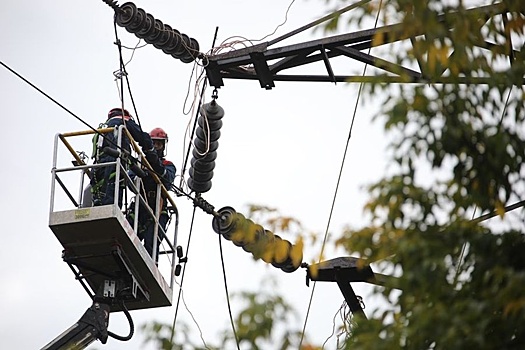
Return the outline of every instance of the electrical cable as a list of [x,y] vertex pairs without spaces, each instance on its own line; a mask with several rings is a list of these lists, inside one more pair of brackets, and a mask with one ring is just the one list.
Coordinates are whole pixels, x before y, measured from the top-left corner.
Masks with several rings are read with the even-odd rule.
[[[126,68],[127,63],[124,63],[122,51],[122,45],[120,40],[118,36],[117,24],[116,19],[118,14],[115,14],[113,23],[114,27],[115,39],[115,44],[117,45],[119,56],[119,63],[120,69],[116,72],[119,72],[117,79],[120,79],[120,87],[119,96],[121,103],[121,107],[124,111],[124,96],[123,85],[124,87],[123,77],[125,77],[127,87],[129,96],[132,104],[135,116],[138,126],[142,129],[141,123],[131,89],[129,78],[127,73]],[[160,178],[162,178],[162,174],[156,173],[153,169],[149,169],[149,171],[154,173]],[[124,116],[122,120],[125,127],[125,121]],[[142,162],[138,160],[135,161],[142,165]],[[132,60],[130,59],[128,63]]]
[[[114,24],[115,42],[117,46],[119,55],[120,75],[121,84],[120,88],[121,88],[120,94],[122,109],[124,109],[123,81],[123,75],[126,79],[126,82],[128,89],[129,96],[133,107],[135,116],[137,120],[137,124],[141,127],[140,119],[138,113],[129,82],[128,74],[126,70],[123,58],[122,51],[122,47],[121,42],[118,36],[116,17],[115,13],[113,24]],[[125,126],[125,121],[123,117],[123,122]]]
[[[170,340],[173,343],[175,331],[175,326],[182,293],[182,287],[184,280],[186,268],[186,264],[184,264],[182,271],[180,284],[178,284],[179,286],[179,291],[175,308],[175,311],[172,324]],[[195,219],[196,208],[194,208],[192,214],[192,215],[188,237],[188,241],[186,247],[186,258],[188,255],[189,250]]]
[[[74,113],[48,94],[34,84],[17,72],[2,61],[0,61],[0,65],[1,65],[13,74],[29,85],[58,106],[72,116],[99,136],[103,138],[109,142],[113,146],[121,151],[125,151],[119,146],[111,139],[107,138],[106,136]],[[133,161],[139,162],[138,160],[131,157]]]
[[341,306],[339,310],[334,314],[332,321],[332,331],[331,333],[323,343],[321,347],[322,350],[326,347],[325,346],[330,339],[335,335],[336,323],[336,318],[339,313],[342,306]]
[[[329,229],[334,209],[340,183],[349,146],[350,139],[351,137],[360,97],[364,83],[360,82],[357,98],[354,109],[346,143],[337,180],[336,185],[325,232],[318,261],[320,263],[323,255],[328,236]],[[317,281],[314,281],[308,305],[300,341],[299,348],[301,348],[305,333],[308,319],[312,304],[313,298]],[[376,29],[379,18],[379,15],[381,11],[383,0],[380,1],[377,14],[374,25]],[[365,76],[368,64],[365,64],[362,75]],[[368,51],[368,54],[371,50],[371,46]]]
[[[193,314],[189,309],[188,305],[186,303],[183,292],[182,287],[179,283],[175,281],[176,284],[179,285],[181,294],[182,296],[182,301],[187,311],[190,315],[190,316],[197,327],[199,331],[199,334],[204,346],[207,350],[211,350],[208,346],[206,342],[203,337],[203,334],[201,328],[195,318]],[[172,332],[170,343],[173,344],[173,341],[174,335]],[[171,330],[174,331],[174,329]]]
[[[195,113],[195,119],[191,118],[189,119],[184,136],[183,146],[182,150],[183,154],[182,164],[183,174],[186,170],[187,164],[194,134],[196,130],[196,122],[198,122],[198,116],[200,108],[205,101],[204,93],[206,86],[205,72],[204,67],[199,74],[195,69],[198,65],[195,62],[192,74],[195,73],[196,78],[194,90],[194,94],[190,109],[186,112],[183,106],[183,114],[187,115],[193,112]],[[187,95],[185,99],[184,106],[187,104],[187,100],[190,92],[191,78],[190,78]],[[187,189],[188,187],[184,178],[185,177],[181,177],[180,182],[181,187],[184,185]],[[199,101],[199,107],[195,110],[196,101]],[[194,120],[192,129],[192,120]],[[193,129],[193,133],[189,131]],[[187,144],[189,148],[185,148]],[[215,35],[216,38],[217,33]]]
[[123,301],[121,301],[121,306],[124,313],[128,321],[130,326],[130,330],[128,335],[126,336],[121,336],[109,331],[108,330],[108,335],[115,339],[122,341],[127,341],[131,339],[134,333],[134,324],[131,316]]
[[288,14],[292,6],[295,2],[295,0],[292,0],[288,6],[286,11],[285,13],[285,17],[283,21],[283,22],[276,26],[273,32],[268,34],[257,41],[262,41],[268,37],[269,37],[275,34],[279,28],[285,24],[287,24],[286,23],[288,19]]
[[[149,45],[148,43],[145,43],[141,45],[140,44],[142,41],[142,39],[139,39],[139,40],[135,47],[130,47],[123,45],[122,44],[122,48],[134,51],[138,49],[144,48],[145,47]],[[127,65],[129,62],[129,61],[125,64]]]
[[[194,122],[192,127],[191,136],[189,137],[188,146],[186,153],[183,157],[183,160],[182,173],[185,173],[191,149],[191,143],[194,137],[196,131],[198,119],[198,114],[201,107],[203,103],[203,98],[207,83],[204,81],[201,91],[200,97],[199,101],[198,106],[195,112]],[[184,180],[183,176],[182,178],[181,176],[181,187]]]
[[[0,59],[0,64],[10,72],[19,78],[58,106],[84,125],[86,126],[92,131],[109,142],[112,146],[121,151],[126,152],[123,148],[116,144],[116,142],[106,136],[74,113],[48,94],[13,69],[2,61]],[[128,154],[128,156],[132,161],[142,165],[142,162]],[[159,176],[161,174],[154,173]],[[129,87],[129,80],[128,82],[128,89]]]
[[[269,41],[266,46],[270,46],[299,33],[327,21],[348,11],[363,5],[373,0],[362,0],[357,2],[331,13],[304,26]],[[254,42],[259,42],[276,33],[277,29],[287,22],[288,13],[295,0],[293,0],[289,5],[286,11],[285,19],[282,23],[278,25],[272,33],[266,35],[260,39],[249,39],[239,36],[233,36],[226,39],[218,46],[213,50],[208,52],[207,54],[215,55],[218,54],[227,48],[233,50],[236,45],[241,45],[245,48],[249,46],[246,43],[253,45]],[[235,38],[239,38],[243,40],[231,40]]]
[[236,344],[238,350],[240,350],[240,348],[238,336],[236,331],[232,313],[231,306],[228,289],[227,282],[226,274],[222,244],[222,235],[218,233],[219,245],[221,259],[221,263],[223,272],[223,277],[226,295],[227,304],[229,313],[230,320]]
[[[272,32],[266,35],[259,39],[248,39],[244,37],[240,36],[232,36],[224,40],[220,45],[216,47],[212,47],[212,50],[208,51],[207,55],[215,55],[219,53],[224,49],[228,48],[234,50],[236,45],[241,45],[245,48],[249,46],[246,43],[253,45],[254,42],[260,42],[271,36],[275,34],[280,27],[287,23],[288,19],[288,15],[290,10],[292,6],[295,2],[295,0],[292,0],[289,4],[286,10],[283,22],[277,25]],[[231,40],[235,38],[239,38],[243,40]]]
[[32,83],[30,81],[14,70],[2,61],[0,61],[0,65],[1,65],[13,74],[22,80],[33,88],[39,92],[44,96],[61,108],[72,116],[86,126],[91,130],[99,134],[100,136],[104,137],[103,134],[97,132],[97,129],[94,128],[70,110],[49,95]]
[[131,62],[134,57],[135,51],[138,49],[146,47],[148,44],[146,43],[141,46],[139,46],[142,40],[143,39],[139,39],[139,40],[135,46],[134,48],[126,47],[128,46],[121,45],[121,47],[126,49],[133,50],[129,59],[124,65],[125,67]]
[[[197,128],[198,118],[198,114],[202,105],[204,101],[203,97],[207,86],[207,80],[204,80],[201,90],[198,106],[195,112],[195,117],[192,129],[191,135],[188,142],[188,148],[185,155],[183,158],[182,174],[186,173],[186,169],[188,162],[189,156],[191,149],[191,143],[194,137]],[[216,27],[212,44],[212,49],[215,45],[218,33],[218,27]],[[182,176],[180,186],[182,186],[184,179]]]
[[268,42],[268,46],[270,46],[285,39],[297,34],[307,29],[309,29],[344,13],[355,8],[362,6],[373,0],[362,0],[357,2],[329,14],[325,16],[306,25],[286,34],[272,40]]
[[[120,88],[119,95],[121,103],[122,115],[121,119],[124,127],[127,128],[126,121],[124,114],[125,109],[124,102],[124,94],[123,87],[124,89],[123,77],[125,76],[128,87],[128,91],[134,108],[135,116],[137,118],[137,122],[140,128],[141,128],[140,120],[133,99],[131,91],[129,84],[128,75],[126,71],[125,66],[123,59],[121,42],[118,36],[116,25],[116,15],[115,13],[114,20],[115,44],[117,45],[119,56],[119,62],[120,66],[119,73],[116,79],[120,79]],[[125,206],[127,211],[128,206],[128,202],[127,191],[125,191]],[[118,81],[117,84],[118,87]]]
[[[195,103],[197,99],[200,83],[205,72],[203,68],[200,73],[197,73],[196,68],[200,66],[195,62],[192,69],[188,83],[186,95],[184,100],[183,105],[182,113],[185,115],[189,115],[194,109]],[[195,74],[195,83],[193,99],[188,111],[186,111],[186,106],[188,102],[188,99],[190,95],[192,79]]]

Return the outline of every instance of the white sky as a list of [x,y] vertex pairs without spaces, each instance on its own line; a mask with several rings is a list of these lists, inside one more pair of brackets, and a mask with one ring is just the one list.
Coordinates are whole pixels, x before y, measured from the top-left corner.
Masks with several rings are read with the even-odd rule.
[[[257,81],[226,80],[217,101],[225,110],[212,190],[202,196],[217,209],[230,205],[243,214],[247,203],[267,205],[302,221],[305,228],[324,233],[327,223],[357,95],[358,84],[302,83],[278,82],[272,91],[261,89]],[[5,69],[0,67],[1,112],[3,124],[0,179],[3,187],[0,201],[3,229],[0,251],[0,349],[36,349],[45,345],[77,321],[92,302],[61,258],[62,247],[48,226],[53,139],[56,133],[85,130],[85,126]],[[109,109],[120,104],[112,72],[118,69],[118,52],[114,44],[113,11],[100,0],[68,1],[30,1],[5,0],[0,3],[0,59],[95,128],[103,120]],[[157,0],[153,1],[135,0],[135,4],[165,23],[197,40],[204,52],[210,48],[215,30],[218,25],[218,42],[235,35],[256,39],[271,33],[284,18],[289,1],[266,0],[180,1]],[[140,120],[145,131],[161,125],[170,135],[168,156],[181,171],[185,130],[190,117],[182,113],[192,66],[175,59],[150,45],[136,51],[127,69]],[[212,217],[198,210],[193,231],[184,285],[186,303],[198,323],[206,341],[216,345],[218,331],[229,327],[217,236],[210,225]],[[329,231],[339,232],[344,224],[363,225],[362,206],[365,199],[360,186],[380,177],[384,169],[384,141],[379,127],[369,124],[376,108],[360,103]],[[263,277],[270,275],[279,279],[279,290],[298,312],[295,328],[302,329],[312,288],[306,288],[304,269],[287,274],[260,261],[253,262],[251,255],[227,241],[223,241],[229,291],[260,290]],[[343,296],[335,283],[317,283],[306,331],[315,343],[321,344],[332,334],[332,320],[343,301]],[[131,341],[121,342],[110,338],[105,346],[95,341],[89,349],[144,349],[139,326],[151,320],[172,324],[174,307],[132,312],[136,332]],[[276,34],[282,35],[327,14],[324,1],[296,0],[288,15],[288,21]],[[180,210],[179,243],[186,247],[193,205],[183,197],[176,199]],[[120,335],[128,335],[128,325],[123,314],[111,314],[109,330]],[[348,59],[335,65],[336,74],[360,74],[363,65]],[[322,30],[309,31],[276,46],[301,42],[324,36]],[[197,342],[198,330],[182,304],[177,319],[188,323]],[[134,46],[139,40],[119,27],[119,36],[125,46]],[[321,246],[305,246],[305,262],[317,259]],[[320,73],[323,65],[303,68],[306,74]],[[233,299],[232,308],[235,315],[242,307]],[[334,349],[336,343],[333,337],[325,348]],[[342,255],[329,250],[326,259]],[[212,89],[208,89],[204,96],[209,102]],[[124,50],[125,60],[130,59],[130,51]],[[368,309],[375,307],[365,298]],[[126,107],[132,109],[127,95]]]

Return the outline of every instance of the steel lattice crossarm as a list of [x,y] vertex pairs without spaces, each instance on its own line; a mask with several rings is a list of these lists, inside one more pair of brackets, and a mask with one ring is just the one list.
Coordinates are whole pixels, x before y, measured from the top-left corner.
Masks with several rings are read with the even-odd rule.
[[[224,79],[239,79],[258,80],[262,88],[269,89],[275,87],[275,81],[343,82],[360,82],[377,81],[395,83],[446,83],[452,80],[444,74],[437,78],[428,79],[424,73],[372,55],[362,51],[375,47],[390,44],[401,41],[413,41],[425,35],[423,29],[419,32],[408,35],[401,24],[394,24],[325,38],[277,48],[269,48],[274,44],[297,33],[303,29],[300,29],[271,41],[249,47],[207,57],[206,72],[210,85],[218,88],[224,85]],[[363,76],[341,75],[334,74],[330,59],[339,56],[343,56],[375,67],[386,74],[382,75],[367,75]],[[495,16],[502,15],[505,24],[508,11],[502,3],[468,9],[463,13],[455,13],[439,16],[438,19],[441,23],[450,25],[449,30],[453,30],[451,16],[464,16],[467,12],[485,22]],[[326,69],[326,74],[316,75],[282,74],[290,69],[320,61],[324,62]],[[491,77],[466,77],[458,79],[454,78],[455,83],[486,83]],[[498,44],[482,41],[476,45],[483,49],[491,49]],[[511,62],[516,53],[513,49],[508,54]],[[419,61],[419,67],[425,67],[424,62]]]

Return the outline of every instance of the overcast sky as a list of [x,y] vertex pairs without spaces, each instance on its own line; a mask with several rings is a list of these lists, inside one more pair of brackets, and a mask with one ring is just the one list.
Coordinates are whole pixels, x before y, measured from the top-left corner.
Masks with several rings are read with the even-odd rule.
[[[322,238],[328,223],[340,168],[357,99],[358,84],[304,83],[278,82],[273,90],[262,90],[256,81],[227,80],[219,92],[218,102],[225,110],[212,189],[202,196],[217,209],[228,205],[245,214],[248,203],[266,205],[300,220],[305,228],[321,234],[318,245],[305,247],[304,260],[311,263],[319,258]],[[45,345],[77,321],[92,302],[61,257],[62,247],[48,226],[53,143],[55,134],[88,129],[84,125],[4,68],[0,66],[1,116],[3,122],[0,158],[2,236],[0,251],[0,349],[36,349]],[[113,11],[100,0],[66,1],[25,1],[5,0],[0,3],[0,60],[9,66],[94,127],[104,120],[108,110],[120,104],[113,73],[119,67],[113,22]],[[146,130],[161,126],[169,133],[168,158],[174,162],[181,174],[186,127],[192,117],[183,112],[188,89],[192,98],[194,81],[190,83],[193,65],[183,63],[149,45],[135,51],[127,70],[142,126]],[[185,1],[137,0],[135,4],[165,23],[197,40],[203,53],[211,48],[215,28],[219,27],[217,43],[235,35],[257,40],[269,34],[284,20],[290,1],[264,0]],[[205,341],[216,345],[219,330],[228,329],[229,324],[217,235],[212,229],[210,216],[198,210],[193,229],[184,285],[185,302],[198,323]],[[361,210],[365,198],[361,186],[378,178],[384,173],[384,138],[379,127],[370,123],[378,106],[360,103],[358,107],[339,189],[329,229],[336,234],[345,224],[366,225]],[[312,289],[305,286],[305,272],[302,268],[289,275],[261,261],[254,262],[251,255],[227,241],[223,241],[227,279],[230,292],[261,290],[264,277],[271,276],[279,280],[279,290],[299,313],[292,326],[302,330]],[[344,299],[336,283],[317,283],[305,331],[315,343],[321,344],[332,334],[332,321]],[[139,326],[152,320],[172,324],[175,306],[131,312],[137,331],[132,340],[124,343],[110,338],[105,346],[95,341],[89,349],[144,349]],[[272,38],[286,33],[325,15],[328,11],[323,0],[295,0],[286,22]],[[176,199],[180,211],[178,243],[187,247],[193,203],[181,196]],[[333,64],[337,74],[361,74],[363,65],[347,59]],[[128,334],[128,325],[122,313],[111,314],[109,330],[120,335]],[[322,37],[326,34],[319,30],[305,32],[277,45],[291,44]],[[196,342],[199,331],[182,304],[177,318],[190,326]],[[124,46],[134,47],[139,40],[121,28],[117,30]],[[303,74],[317,74],[324,71],[322,64],[302,67]],[[326,259],[338,257],[341,253],[328,249]],[[232,300],[233,314],[237,313],[242,306]],[[337,341],[332,337],[326,348],[334,349]],[[131,59],[131,51],[124,50],[124,61]],[[365,298],[368,313],[374,306]],[[130,99],[126,94],[124,103],[131,109]],[[205,99],[210,100],[212,89],[207,89]],[[358,294],[365,289],[357,285]],[[89,142],[84,151],[90,152]]]

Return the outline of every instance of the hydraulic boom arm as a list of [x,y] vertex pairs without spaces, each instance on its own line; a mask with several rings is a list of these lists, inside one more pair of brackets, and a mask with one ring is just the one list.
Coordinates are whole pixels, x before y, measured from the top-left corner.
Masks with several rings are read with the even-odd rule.
[[80,319],[72,326],[48,344],[41,349],[44,350],[62,350],[71,349],[80,350],[85,348],[90,344],[97,339],[103,344],[107,343],[108,335],[107,327],[109,319],[110,305],[97,302],[94,302],[91,307],[87,309]]

